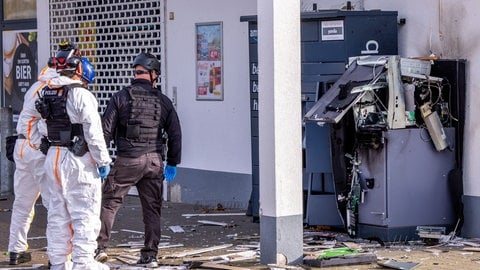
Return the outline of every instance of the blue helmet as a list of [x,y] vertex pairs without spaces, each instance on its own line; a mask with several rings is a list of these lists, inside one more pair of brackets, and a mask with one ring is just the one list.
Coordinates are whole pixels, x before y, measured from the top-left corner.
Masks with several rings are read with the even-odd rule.
[[82,57],[81,59],[82,67],[82,79],[89,83],[92,83],[95,77],[95,71],[93,66],[86,57]]

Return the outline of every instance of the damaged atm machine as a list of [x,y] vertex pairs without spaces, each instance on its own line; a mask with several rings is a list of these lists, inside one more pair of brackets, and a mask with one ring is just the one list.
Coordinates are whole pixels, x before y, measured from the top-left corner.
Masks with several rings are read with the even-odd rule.
[[363,238],[375,238],[384,241],[404,241],[418,238],[417,228],[421,227],[444,228],[447,233],[455,229],[460,214],[457,205],[461,194],[455,194],[452,185],[461,185],[461,179],[451,179],[452,172],[458,169],[460,164],[463,127],[463,107],[464,91],[458,81],[458,61],[453,63],[453,71],[448,62],[402,58],[396,55],[351,57],[346,71],[305,115],[305,121],[330,126],[330,138],[332,162],[337,199],[338,214],[343,221],[346,229],[351,236]]

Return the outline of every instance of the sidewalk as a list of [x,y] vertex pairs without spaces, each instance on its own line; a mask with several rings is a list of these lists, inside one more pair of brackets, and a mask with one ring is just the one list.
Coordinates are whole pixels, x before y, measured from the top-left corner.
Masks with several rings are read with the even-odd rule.
[[[162,220],[162,240],[159,258],[160,269],[228,269],[233,270],[250,269],[319,269],[305,265],[294,266],[268,266],[260,264],[259,253],[259,223],[254,223],[252,217],[244,215],[245,210],[233,209],[223,209],[220,205],[215,208],[208,208],[192,205],[166,202],[163,209]],[[362,264],[353,264],[331,267],[327,269],[395,269],[382,267],[379,263],[387,262],[395,264],[414,265],[416,269],[480,269],[480,242],[475,239],[460,239],[444,245],[426,247],[419,242],[409,243],[391,243],[382,247],[378,243],[361,239],[352,239],[341,232],[316,230],[319,228],[304,228],[304,255],[313,258],[316,263],[321,262],[315,259],[325,250],[346,246],[356,253],[373,256],[376,260]],[[143,269],[127,264],[136,261],[143,241],[143,227],[140,203],[137,196],[127,196],[125,203],[119,212],[112,232],[111,247],[106,251],[109,255],[108,265],[113,269]],[[0,199],[0,269],[47,269],[46,240],[45,234],[46,212],[39,199],[36,209],[37,213],[29,235],[29,243],[33,258],[32,262],[12,268],[8,263],[7,249],[11,208],[13,197]],[[332,263],[334,260],[322,260],[322,263]],[[32,265],[40,268],[24,268]],[[340,260],[346,260],[344,255]]]
[[[162,213],[162,245],[174,245],[178,247],[160,249],[159,257],[166,253],[181,252],[187,250],[208,248],[230,244],[232,245],[249,244],[253,241],[259,243],[259,223],[252,222],[252,217],[245,216],[245,210],[237,209],[223,209],[220,205],[215,208],[206,208],[194,205],[177,203],[164,202]],[[114,259],[116,255],[120,255],[125,248],[131,247],[137,249],[143,242],[143,226],[140,202],[137,196],[127,196],[123,207],[119,210],[114,226],[110,243],[110,247],[107,251],[109,255],[115,262],[109,262],[113,264],[121,264],[121,262]],[[30,265],[41,264],[47,265],[48,259],[46,252],[47,241],[45,236],[46,224],[46,210],[41,204],[41,199],[38,199],[36,207],[36,213],[29,235],[29,243],[33,258],[32,263],[19,265],[23,267]],[[6,252],[8,248],[9,228],[13,196],[0,199],[0,251],[0,268],[9,268]],[[184,232],[173,232],[180,229]]]

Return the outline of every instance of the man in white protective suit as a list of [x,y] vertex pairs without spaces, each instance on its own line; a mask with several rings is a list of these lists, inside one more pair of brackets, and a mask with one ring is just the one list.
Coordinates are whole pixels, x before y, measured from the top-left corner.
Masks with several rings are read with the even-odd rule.
[[16,130],[18,137],[15,143],[14,154],[13,156],[16,166],[14,174],[14,192],[15,198],[13,203],[10,227],[9,243],[8,248],[10,259],[8,264],[13,265],[27,262],[31,260],[31,255],[28,251],[27,235],[34,217],[35,211],[35,204],[41,193],[43,205],[48,209],[48,191],[44,189],[45,185],[44,171],[43,167],[45,156],[39,149],[41,141],[42,135],[40,131],[46,132],[46,127],[44,122],[35,107],[35,102],[38,97],[38,93],[46,84],[48,80],[59,76],[54,68],[45,67],[40,73],[38,77],[38,81],[34,83],[24,95],[24,100],[23,107],[18,119]]
[[[60,76],[49,81],[48,86],[41,91],[39,100],[36,107],[46,121],[47,127],[49,146],[44,166],[49,188],[49,201],[47,233],[47,252],[52,269],[82,269],[86,270],[109,269],[109,267],[94,260],[94,253],[96,246],[96,238],[100,229],[101,180],[109,173],[111,160],[103,136],[101,120],[98,110],[98,104],[94,95],[83,86],[81,78],[83,70],[88,67],[94,71],[87,59],[79,56],[75,47],[61,44],[55,58],[56,69]],[[65,259],[71,252],[71,261]]]

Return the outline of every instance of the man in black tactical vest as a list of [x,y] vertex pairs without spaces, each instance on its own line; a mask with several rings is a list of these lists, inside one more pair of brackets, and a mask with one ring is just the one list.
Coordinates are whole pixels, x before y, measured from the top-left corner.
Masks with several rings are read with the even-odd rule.
[[[138,191],[142,207],[145,235],[144,246],[141,250],[141,257],[137,264],[146,267],[158,267],[157,256],[161,232],[160,220],[162,201],[162,184],[164,179],[171,181],[176,177],[176,166],[181,160],[181,128],[177,114],[170,99],[161,93],[160,89],[155,87],[160,71],[160,64],[156,57],[149,53],[141,53],[133,61],[133,69],[134,78],[131,84],[112,96],[103,115],[103,124],[105,140],[108,144],[113,138],[117,151],[117,157],[104,185],[103,191],[101,217],[102,225],[100,233],[97,239],[98,245],[95,259],[104,263],[108,257],[105,251],[111,234],[111,230],[116,214],[131,186],[135,185]],[[164,154],[165,140],[163,134],[167,135],[167,147],[166,158]],[[166,159],[165,171],[163,163]]]

